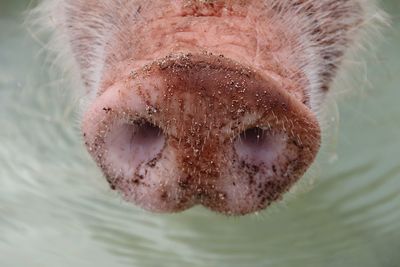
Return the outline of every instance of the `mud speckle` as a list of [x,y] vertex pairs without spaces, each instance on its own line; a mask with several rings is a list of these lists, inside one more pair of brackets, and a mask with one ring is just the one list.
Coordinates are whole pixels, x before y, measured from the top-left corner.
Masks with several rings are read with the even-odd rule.
[[[276,82],[243,65],[226,58],[206,53],[200,54],[189,54],[173,54],[149,64],[145,68],[137,70],[137,77],[132,83],[138,86],[131,89],[144,104],[143,110],[137,110],[133,107],[115,107],[111,110],[103,110],[101,118],[97,119],[98,123],[97,133],[94,137],[88,134],[85,138],[89,151],[109,178],[110,185],[139,203],[145,199],[155,205],[177,211],[195,204],[201,204],[214,210],[228,214],[244,214],[258,210],[281,198],[291,185],[299,179],[313,160],[319,147],[320,131],[315,118],[305,106],[283,90]],[[139,125],[150,123],[159,127],[165,136],[165,143],[161,152],[147,162],[143,162],[135,172],[135,177],[125,177],[108,162],[104,140],[113,124],[119,120]],[[247,159],[239,158],[233,144],[244,130],[258,128],[267,129],[273,134],[281,134],[287,137],[284,148],[277,157],[268,162],[255,163]],[[148,86],[153,80],[161,81],[156,88]],[[130,91],[125,89],[123,99],[129,98]],[[231,206],[233,200],[238,203],[237,207]],[[144,197],[143,192],[147,192],[148,197]],[[153,95],[157,91],[157,98]]]
[[112,112],[112,108],[108,107],[104,107],[103,110],[103,111],[108,112],[106,113]]

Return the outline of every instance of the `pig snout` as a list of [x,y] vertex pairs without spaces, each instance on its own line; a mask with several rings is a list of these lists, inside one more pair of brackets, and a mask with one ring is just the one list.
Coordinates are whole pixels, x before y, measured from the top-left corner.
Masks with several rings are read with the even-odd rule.
[[320,129],[316,118],[309,108],[286,90],[274,79],[246,65],[222,56],[209,53],[171,53],[166,56],[156,59],[141,66],[127,63],[123,67],[130,72],[122,78],[109,83],[107,87],[96,99],[86,112],[83,122],[83,133],[88,150],[104,173],[112,188],[121,192],[124,198],[148,210],[160,212],[174,212],[183,210],[199,203],[213,210],[227,214],[246,214],[260,210],[277,200],[301,177],[314,160],[320,145]]
[[79,73],[84,89],[82,130],[87,149],[103,172],[112,188],[121,193],[125,199],[151,211],[164,212],[177,212],[199,204],[218,212],[231,215],[247,214],[263,209],[281,198],[312,164],[320,147],[321,132],[317,116],[325,105],[324,101],[341,65],[347,50],[356,44],[356,33],[366,20],[367,9],[356,0],[287,1],[263,0],[197,0],[151,1],[138,0],[134,1],[57,1],[50,19],[55,22],[56,40],[66,40],[71,51],[72,65]]

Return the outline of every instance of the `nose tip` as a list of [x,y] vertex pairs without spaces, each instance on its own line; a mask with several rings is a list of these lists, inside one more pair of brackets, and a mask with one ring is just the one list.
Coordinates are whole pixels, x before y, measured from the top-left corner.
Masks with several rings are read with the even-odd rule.
[[118,190],[128,200],[136,203],[148,210],[169,212],[180,211],[200,203],[213,210],[228,214],[244,214],[265,208],[270,203],[279,199],[304,173],[313,161],[320,145],[320,129],[315,116],[307,107],[283,89],[272,79],[230,60],[210,55],[178,55],[160,59],[138,70],[136,74],[117,82],[101,94],[85,115],[82,126],[87,147],[113,188]]

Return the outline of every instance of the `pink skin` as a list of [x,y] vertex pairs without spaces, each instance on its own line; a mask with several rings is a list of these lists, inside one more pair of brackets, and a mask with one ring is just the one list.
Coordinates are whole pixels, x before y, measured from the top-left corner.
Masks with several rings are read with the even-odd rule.
[[[314,160],[320,145],[320,127],[310,104],[310,83],[304,70],[299,49],[304,36],[300,29],[289,27],[275,18],[271,12],[278,12],[263,8],[265,2],[260,0],[203,1],[175,0],[171,1],[135,1],[137,15],[134,24],[117,24],[119,31],[108,41],[104,49],[105,56],[97,95],[85,112],[82,125],[84,139],[90,153],[104,173],[112,188],[118,190],[125,198],[150,211],[163,212],[177,212],[201,204],[215,211],[231,215],[243,215],[263,209],[280,198],[306,171]],[[97,12],[94,0],[86,2]],[[75,0],[77,6],[85,4]]]
[[122,192],[125,198],[153,211],[168,212],[179,211],[200,203],[214,210],[228,214],[244,214],[261,209],[281,196],[305,171],[314,158],[319,146],[319,128],[314,115],[308,109],[269,78],[228,59],[211,55],[200,54],[170,56],[159,60],[138,70],[128,78],[116,83],[103,92],[85,114],[83,128],[87,146],[113,187]]

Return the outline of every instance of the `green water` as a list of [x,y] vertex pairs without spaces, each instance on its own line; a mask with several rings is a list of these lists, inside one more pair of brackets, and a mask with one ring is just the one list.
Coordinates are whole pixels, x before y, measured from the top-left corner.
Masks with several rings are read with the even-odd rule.
[[[385,2],[385,8],[393,16],[393,27],[385,32],[385,40],[380,42],[375,55],[358,67],[363,70],[355,73],[351,83],[354,92],[341,99],[338,105],[340,115],[327,118],[340,118],[339,122],[329,123],[339,128],[330,127],[329,141],[299,192],[265,212],[252,216],[237,218],[226,218],[198,207],[178,215],[157,215],[146,213],[124,202],[110,190],[84,149],[77,130],[78,120],[73,110],[77,108],[77,103],[70,98],[67,90],[58,90],[66,85],[57,73],[49,73],[42,47],[21,25],[19,10],[26,7],[26,1],[0,1],[0,267],[126,266],[143,267],[151,266],[236,267],[258,266],[357,267],[400,267],[400,3],[396,0]],[[334,90],[342,93],[343,86]]]

